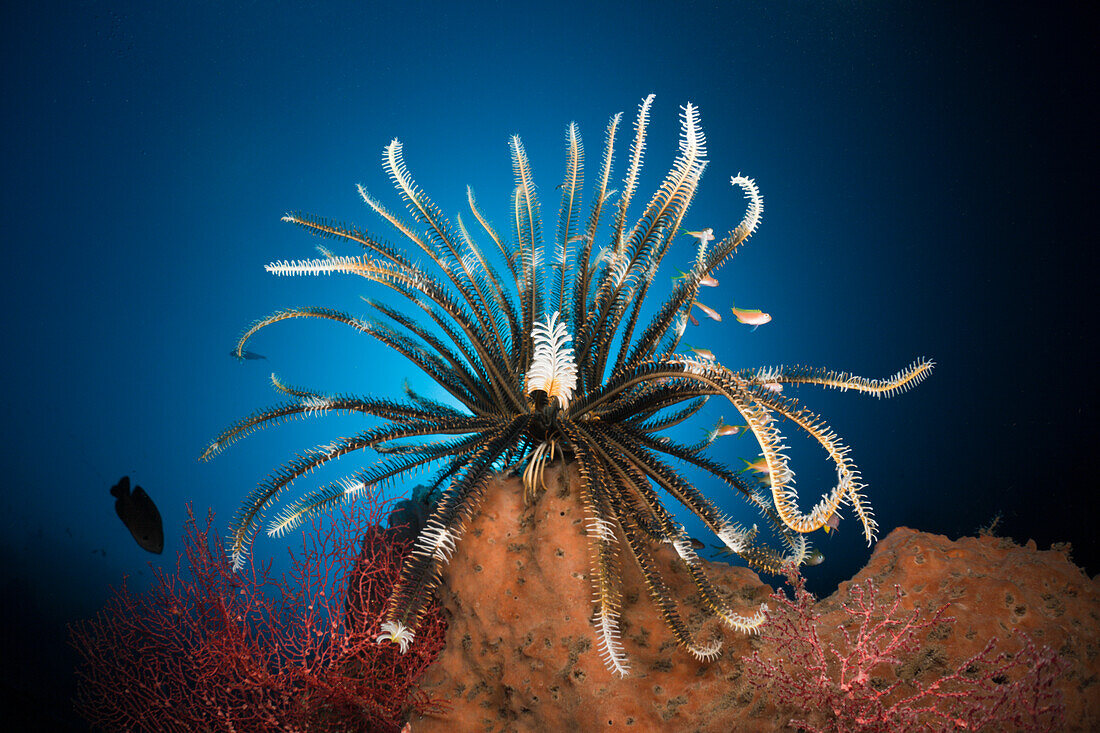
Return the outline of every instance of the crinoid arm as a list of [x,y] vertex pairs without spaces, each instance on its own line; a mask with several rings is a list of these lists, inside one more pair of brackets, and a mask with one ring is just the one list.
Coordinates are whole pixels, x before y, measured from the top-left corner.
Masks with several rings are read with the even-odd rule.
[[[588,539],[597,647],[611,674],[629,675],[627,651],[621,637],[623,562],[639,566],[653,601],[681,647],[701,662],[718,656],[722,641],[696,639],[659,571],[655,548],[672,546],[671,561],[690,576],[701,606],[731,629],[752,633],[764,620],[763,608],[728,609],[668,503],[700,520],[728,552],[766,573],[809,556],[807,534],[825,526],[850,506],[870,543],[878,528],[849,450],[823,419],[781,392],[784,385],[814,385],[884,397],[907,391],[930,375],[934,362],[921,358],[888,379],[867,379],[844,372],[804,367],[730,370],[715,359],[678,354],[702,286],[715,284],[717,270],[759,230],[764,200],[754,179],[737,174],[729,182],[743,197],[739,222],[718,242],[707,224],[688,223],[687,215],[709,160],[699,109],[689,103],[680,108],[679,150],[651,197],[639,196],[653,94],[639,103],[622,174],[613,172],[622,113],[610,117],[591,191],[585,200],[584,149],[577,125],[565,128],[565,168],[551,241],[544,241],[539,191],[527,150],[517,136],[508,141],[513,178],[509,212],[498,227],[465,188],[472,218],[451,220],[415,182],[397,138],[383,148],[383,167],[401,203],[390,207],[360,185],[358,195],[399,241],[391,243],[371,232],[301,212],[288,213],[283,219],[325,241],[316,258],[274,260],[265,269],[275,276],[354,275],[389,298],[364,297],[369,316],[323,307],[282,308],[248,326],[234,348],[240,358],[249,342],[290,321],[336,322],[402,356],[443,391],[440,399],[407,386],[403,401],[296,387],[272,376],[281,402],[235,421],[207,445],[200,458],[209,459],[261,428],[340,412],[370,421],[359,432],[305,450],[279,466],[248,494],[230,525],[228,550],[237,569],[246,562],[255,532],[292,484],[341,457],[371,449],[378,460],[287,501],[265,522],[269,536],[284,536],[310,517],[428,470],[434,504],[389,600],[378,640],[406,651],[445,566],[460,549],[465,529],[498,471],[521,470],[527,501],[536,501],[547,463],[560,459],[577,464]],[[665,431],[694,417],[712,398],[730,402],[761,449],[770,483],[768,492],[708,454],[719,432],[693,444],[680,444]],[[811,509],[801,510],[781,427],[790,423],[817,442],[836,467],[837,483]],[[654,311],[647,303],[663,261],[677,251],[676,237],[690,227],[695,241],[682,275]],[[683,467],[701,472],[725,494],[740,496],[762,516],[765,533],[726,515],[704,485],[684,479]]]
[[749,384],[757,385],[778,384],[812,384],[844,391],[851,390],[873,395],[880,398],[893,396],[904,392],[918,385],[930,375],[935,366],[935,361],[922,357],[913,361],[910,365],[885,379],[869,379],[846,372],[818,368],[796,367],[790,369],[778,368],[762,368],[739,371],[738,376]]

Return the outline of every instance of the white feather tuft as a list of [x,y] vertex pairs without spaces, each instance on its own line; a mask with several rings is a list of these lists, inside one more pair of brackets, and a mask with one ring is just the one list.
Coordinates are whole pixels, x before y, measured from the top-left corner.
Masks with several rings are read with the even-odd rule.
[[382,633],[377,636],[376,642],[390,641],[398,644],[401,653],[406,653],[414,638],[414,632],[400,622],[384,622],[381,626]]
[[559,313],[555,312],[543,322],[535,322],[532,331],[532,339],[534,343],[534,353],[531,366],[526,376],[527,393],[530,394],[537,390],[545,391],[549,398],[557,398],[562,409],[566,408],[576,387],[577,373],[572,347],[565,346],[572,338],[564,323],[558,321]]

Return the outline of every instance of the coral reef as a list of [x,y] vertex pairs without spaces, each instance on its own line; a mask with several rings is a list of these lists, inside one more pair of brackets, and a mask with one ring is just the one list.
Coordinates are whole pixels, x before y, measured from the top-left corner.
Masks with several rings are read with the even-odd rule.
[[[879,601],[880,590],[871,577],[849,586],[850,598],[841,606],[850,619],[838,627],[843,642],[825,643],[819,631],[821,615],[796,566],[790,565],[785,575],[794,589],[794,600],[781,591],[772,595],[773,607],[761,631],[763,652],[755,652],[748,666],[750,684],[766,691],[780,707],[797,711],[788,725],[808,733],[980,730],[1062,731],[1065,717],[1061,691],[1053,685],[1068,664],[1048,647],[1039,648],[1021,631],[1018,644],[1000,644],[997,637],[990,638],[982,650],[952,670],[925,644],[949,637],[954,618],[945,615],[947,604],[924,615],[918,607],[907,613],[900,611],[904,592],[897,585],[892,603]],[[997,646],[1010,649],[995,654]]]
[[[354,247],[361,254],[341,255],[322,245],[320,259],[271,262],[266,269],[277,276],[353,274],[392,294],[409,312],[369,298],[372,318],[321,307],[281,309],[247,327],[234,350],[240,358],[257,332],[290,319],[319,319],[341,323],[386,345],[430,377],[449,397],[448,405],[408,390],[408,401],[331,394],[272,381],[286,401],[242,418],[218,435],[200,456],[207,460],[259,428],[296,418],[344,412],[380,420],[377,427],[306,450],[278,468],[249,494],[231,524],[228,544],[235,568],[241,568],[258,526],[289,485],[331,460],[372,448],[383,460],[289,502],[267,525],[268,535],[280,536],[311,516],[353,500],[371,487],[436,463],[429,490],[441,495],[418,537],[387,607],[383,637],[405,649],[414,638],[432,594],[497,470],[524,465],[524,493],[530,500],[544,485],[543,468],[557,456],[569,456],[579,466],[587,536],[592,548],[589,591],[599,618],[599,646],[607,667],[623,677],[631,669],[622,642],[623,566],[638,568],[677,644],[701,661],[718,656],[722,642],[700,640],[689,630],[650,545],[669,543],[710,613],[732,629],[751,633],[764,619],[759,607],[727,604],[703,572],[686,531],[667,504],[670,500],[695,516],[732,552],[756,568],[769,569],[808,557],[807,533],[834,526],[849,508],[869,544],[878,530],[860,474],[843,442],[822,418],[782,392],[786,385],[813,385],[883,397],[906,391],[927,378],[935,364],[922,357],[887,379],[866,379],[847,372],[797,366],[730,370],[708,350],[680,345],[695,308],[717,322],[722,315],[698,300],[700,288],[716,286],[715,273],[757,231],[764,201],[754,180],[737,174],[729,183],[745,197],[740,222],[719,240],[709,227],[693,232],[691,263],[656,310],[642,310],[660,265],[673,248],[708,161],[699,110],[689,103],[682,107],[679,153],[636,219],[628,214],[639,185],[653,94],[639,105],[622,186],[609,188],[621,113],[610,119],[586,220],[582,218],[584,149],[575,123],[566,128],[566,161],[556,235],[548,252],[530,161],[518,136],[509,140],[515,183],[511,203],[511,240],[503,240],[466,190],[471,213],[483,231],[452,223],[411,177],[398,139],[384,149],[383,164],[412,220],[402,220],[360,186],[362,200],[389,224],[423,263],[366,231],[295,212],[283,218],[316,236]],[[712,396],[729,402],[759,446],[767,488],[706,455],[712,439],[689,446],[662,432],[698,413]],[[811,507],[800,505],[782,428],[802,431],[818,443],[836,470],[836,483]],[[704,473],[740,495],[760,512],[765,532],[736,523],[678,468]],[[732,308],[739,322],[757,327],[771,320],[765,312]]]
[[[634,666],[628,678],[616,677],[599,661],[597,621],[584,593],[590,586],[584,509],[577,490],[577,467],[552,464],[546,471],[547,489],[533,505],[525,506],[519,478],[498,477],[445,572],[439,596],[450,618],[446,648],[422,680],[426,693],[451,700],[449,714],[411,719],[414,731],[676,730],[721,732],[778,730],[808,712],[753,684],[750,666],[754,651],[767,658],[769,646],[759,637],[728,633],[725,653],[708,664],[675,653],[676,643],[647,594],[642,573],[632,566],[623,567],[624,642],[630,645]],[[1067,730],[1094,730],[1100,723],[1100,623],[1100,584],[1071,563],[1064,550],[1041,551],[994,537],[957,539],[901,528],[879,541],[865,570],[815,606],[820,644],[843,649],[842,625],[851,628],[851,615],[843,609],[851,588],[872,579],[879,604],[892,605],[895,583],[905,591],[896,610],[903,618],[919,607],[924,619],[945,605],[956,623],[930,626],[918,635],[919,648],[900,665],[885,665],[873,673],[886,685],[897,675],[927,684],[963,666],[996,636],[993,656],[1020,648],[1013,631],[1025,632],[1038,646],[1051,647],[1068,666],[1054,684],[1064,697]],[[729,602],[760,604],[774,592],[750,569],[702,561],[702,568]],[[673,592],[693,599],[694,583],[669,544],[654,546],[653,553]],[[697,599],[683,607],[694,634],[706,640],[723,631]]]
[[1011,637],[1022,633],[1039,646],[1052,648],[1068,666],[1054,685],[1064,696],[1066,730],[1095,730],[1100,728],[1100,578],[1090,578],[1072,562],[1069,545],[1057,545],[1041,552],[1032,540],[1021,546],[1006,538],[987,535],[954,539],[901,526],[877,543],[867,564],[850,583],[842,583],[836,593],[819,603],[820,626],[834,628],[849,616],[841,605],[848,597],[849,586],[871,579],[885,599],[891,598],[895,584],[904,591],[899,610],[904,613],[917,608],[929,610],[948,605],[946,613],[956,619],[945,639],[926,639],[921,649],[919,663],[941,674],[957,668],[964,661],[980,653],[992,637],[1001,641],[994,651],[1014,651],[1021,645]]
[[222,545],[210,536],[212,514],[202,527],[190,512],[184,535],[184,550],[174,572],[157,569],[151,591],[135,595],[123,584],[96,618],[70,626],[70,639],[84,661],[78,670],[77,710],[96,728],[107,731],[247,731],[251,733],[298,731],[397,731],[410,711],[443,710],[442,703],[422,693],[415,683],[442,647],[445,623],[437,606],[430,609],[424,632],[407,654],[377,642],[383,607],[411,545],[378,525],[385,516],[385,506],[372,500],[344,512],[335,526],[317,521],[308,526],[300,553],[293,553],[290,573],[273,578],[267,566],[251,565],[248,572],[234,574]]

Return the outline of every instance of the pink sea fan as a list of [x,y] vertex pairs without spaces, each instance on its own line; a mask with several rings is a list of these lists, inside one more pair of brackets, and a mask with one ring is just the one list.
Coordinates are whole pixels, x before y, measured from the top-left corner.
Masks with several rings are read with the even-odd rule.
[[781,591],[774,594],[767,622],[761,632],[765,653],[756,652],[748,662],[749,684],[767,690],[779,706],[793,714],[789,724],[807,731],[882,731],[1013,730],[1046,731],[1060,729],[1064,711],[1060,692],[1052,685],[1067,665],[1050,647],[1039,648],[1023,633],[1014,634],[1013,651],[996,653],[998,639],[992,637],[984,648],[952,671],[905,674],[898,671],[918,669],[917,654],[928,637],[944,636],[955,619],[944,616],[946,605],[921,618],[919,608],[908,614],[900,610],[902,591],[897,586],[893,602],[887,606],[876,602],[878,589],[871,579],[851,586],[849,600],[842,607],[851,620],[840,627],[843,643],[824,642],[817,623],[821,615],[796,568],[788,566],[787,577],[796,592],[792,601]]

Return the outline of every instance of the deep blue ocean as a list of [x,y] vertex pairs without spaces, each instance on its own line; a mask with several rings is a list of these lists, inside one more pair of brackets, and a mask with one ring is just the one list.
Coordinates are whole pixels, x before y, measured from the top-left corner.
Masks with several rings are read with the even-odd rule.
[[[1095,175],[1095,31],[1075,4],[1044,9],[1010,3],[837,2],[515,3],[120,3],[86,2],[5,4],[2,14],[2,297],[4,485],[0,526],[2,685],[56,724],[81,729],[61,703],[74,689],[64,623],[93,615],[125,575],[136,589],[149,583],[150,565],[174,564],[187,504],[227,522],[252,486],[296,452],[363,428],[352,416],[298,421],[257,433],[206,464],[196,459],[206,444],[235,419],[278,401],[268,375],[323,390],[400,398],[404,380],[433,397],[430,380],[381,345],[330,323],[302,320],[267,328],[248,347],[266,358],[238,362],[228,354],[247,324],[282,307],[312,305],[362,312],[371,285],[353,277],[276,278],[263,271],[269,261],[314,258],[317,240],[279,219],[288,210],[309,212],[399,239],[360,199],[357,183],[396,212],[404,208],[381,165],[383,147],[397,136],[415,181],[450,215],[464,213],[468,184],[488,217],[506,232],[512,177],[507,138],[521,136],[539,184],[547,240],[553,237],[568,123],[578,123],[592,180],[609,116],[624,112],[613,179],[621,178],[638,103],[655,92],[639,201],[646,200],[677,154],[680,105],[698,105],[711,161],[684,227],[723,233],[738,224],[745,200],[727,182],[738,172],[756,178],[766,203],[760,229],[724,268],[703,302],[728,314],[721,324],[704,320],[684,338],[731,368],[802,364],[885,378],[921,355],[936,360],[934,374],[916,389],[887,400],[804,387],[794,392],[850,445],[883,534],[903,525],[958,538],[1001,516],[1000,533],[1044,547],[1066,540],[1090,575],[1100,570],[1089,453],[1098,446],[1095,358],[1085,358],[1096,329]],[[123,474],[146,489],[164,517],[165,552],[155,557],[137,546],[115,514],[110,488]],[[851,519],[819,544],[826,561],[808,571],[811,590],[824,596],[863,566],[870,552]],[[793,466],[808,503],[835,480],[820,452],[793,440]],[[734,466],[757,457],[747,438],[725,437],[714,454]],[[694,252],[686,237],[654,281],[659,296]],[[731,304],[770,312],[773,321],[754,331],[728,316]],[[733,408],[714,405],[677,434],[691,441]],[[290,541],[260,535],[255,553],[282,561]],[[702,487],[751,523],[752,513],[720,485]],[[353,458],[302,483],[306,489],[350,472]]]

